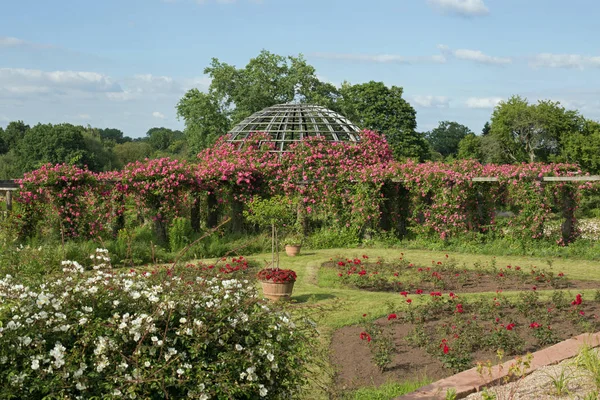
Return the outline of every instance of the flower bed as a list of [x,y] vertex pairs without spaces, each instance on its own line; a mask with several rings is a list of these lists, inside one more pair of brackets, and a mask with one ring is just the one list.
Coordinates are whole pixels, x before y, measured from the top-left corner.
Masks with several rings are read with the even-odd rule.
[[317,334],[310,325],[298,324],[282,306],[268,304],[259,299],[254,283],[236,274],[247,274],[248,264],[241,257],[224,264],[161,268],[144,272],[133,270],[115,273],[105,252],[100,252],[93,256],[94,264],[89,272],[76,262],[63,262],[64,275],[36,287],[26,287],[10,276],[0,280],[0,338],[0,398],[21,398],[26,390],[29,398],[120,398],[193,398],[200,399],[261,398],[286,398],[305,383],[307,364],[310,360],[311,344]]
[[332,338],[331,353],[332,363],[339,368],[335,383],[340,387],[353,388],[368,384],[379,384],[391,379],[404,380],[425,375],[432,379],[439,379],[475,366],[477,361],[496,360],[498,352],[508,357],[534,351],[578,334],[600,330],[600,293],[585,295],[563,291],[554,291],[549,299],[544,299],[537,290],[530,290],[510,297],[500,292],[493,295],[468,300],[452,292],[435,291],[418,293],[414,292],[401,294],[406,304],[406,311],[391,313],[386,317],[374,321],[366,314],[362,324],[343,328],[335,332]]
[[556,273],[536,266],[526,267],[508,265],[500,267],[495,264],[487,265],[476,265],[474,269],[466,269],[447,257],[442,261],[432,260],[428,266],[409,262],[402,254],[398,260],[388,261],[380,259],[371,259],[366,255],[356,258],[336,257],[323,264],[322,274],[335,274],[338,282],[342,285],[355,288],[373,291],[388,291],[407,292],[439,290],[457,290],[462,293],[477,292],[487,292],[499,290],[528,290],[533,289],[596,288],[597,284],[585,281],[568,280],[566,275],[562,272]]

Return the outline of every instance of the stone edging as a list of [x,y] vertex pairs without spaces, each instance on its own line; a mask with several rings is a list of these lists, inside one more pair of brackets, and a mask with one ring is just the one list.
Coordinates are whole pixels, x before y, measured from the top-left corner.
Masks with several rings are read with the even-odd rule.
[[[411,393],[396,398],[395,400],[432,399],[444,399],[448,389],[454,388],[457,394],[456,398],[460,399],[480,390],[485,387],[498,382],[508,374],[510,366],[514,364],[514,360],[510,360],[500,365],[492,366],[491,377],[487,372],[483,375],[478,374],[476,367],[443,379],[421,388]],[[593,334],[588,333],[579,335],[567,340],[536,352],[532,354],[531,366],[526,372],[527,375],[542,367],[555,364],[577,355],[582,345],[587,344],[593,347],[600,346],[600,331]]]

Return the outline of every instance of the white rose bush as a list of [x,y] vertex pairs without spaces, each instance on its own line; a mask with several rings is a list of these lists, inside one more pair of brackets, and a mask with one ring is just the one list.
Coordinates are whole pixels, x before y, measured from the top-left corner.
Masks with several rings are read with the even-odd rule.
[[178,267],[162,267],[149,272],[132,270],[120,272],[111,269],[107,253],[101,252],[101,267],[87,271],[77,262],[63,261],[63,274],[35,287],[26,287],[9,275],[0,280],[0,399],[106,399],[129,398],[152,399],[278,399],[290,397],[306,383],[308,366],[317,334],[311,324],[298,322],[281,305],[266,303],[258,297],[254,282],[244,278],[243,272],[228,274],[191,265]]

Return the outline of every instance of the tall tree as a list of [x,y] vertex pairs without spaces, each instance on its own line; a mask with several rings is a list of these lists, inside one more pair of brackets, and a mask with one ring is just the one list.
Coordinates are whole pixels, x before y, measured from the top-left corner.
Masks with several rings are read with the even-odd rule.
[[4,135],[4,130],[1,126],[0,129],[0,155],[7,153],[9,150],[9,148],[5,140]]
[[25,135],[30,128],[30,126],[23,123],[23,121],[14,121],[9,123],[4,131],[3,136],[4,141],[6,145],[9,149],[15,148],[18,144],[25,136]]
[[188,91],[180,101],[177,106],[177,115],[185,120],[185,128],[184,132],[191,152],[197,153],[203,149],[208,147],[215,142],[218,137],[224,134],[229,130],[231,123],[217,97],[215,94],[201,92],[195,88]]
[[596,174],[600,173],[600,123],[595,121],[588,120],[585,121],[581,131],[570,135],[564,138],[562,151],[560,156],[557,161],[565,161],[571,163],[577,163],[584,171]]
[[529,104],[527,99],[517,96],[513,96],[508,101],[499,103],[492,114],[490,135],[494,137],[500,144],[507,158],[514,162],[524,162],[547,161],[550,156],[559,154],[561,141],[568,135],[579,130],[582,119],[576,111],[567,111],[558,102],[546,101],[540,101],[536,104]]
[[483,162],[483,156],[481,138],[472,133],[470,133],[461,140],[458,145],[458,152],[457,157],[460,159],[475,159]]
[[154,150],[167,150],[175,141],[183,139],[184,134],[180,131],[162,127],[155,127],[148,130],[146,134],[147,140]]
[[186,124],[185,133],[191,150],[197,151],[210,145],[217,137],[226,133],[230,127],[254,113],[272,105],[289,102],[294,100],[329,106],[335,105],[336,91],[333,85],[320,82],[313,67],[307,64],[302,55],[285,57],[263,50],[244,67],[239,69],[215,58],[203,72],[212,78],[208,93],[203,93],[196,89],[192,89],[186,93],[177,105],[178,116],[184,119]]
[[341,86],[339,104],[342,113],[361,128],[375,130],[385,135],[394,153],[395,157],[399,159],[408,158],[423,160],[428,157],[429,149],[423,135],[416,132],[416,110],[402,97],[403,88],[394,86],[388,87],[382,82],[371,81],[367,83],[352,85],[346,82]]
[[103,141],[111,141],[117,144],[123,143],[131,140],[132,139],[124,135],[124,134],[121,130],[114,128],[105,128],[103,129],[98,129],[100,137]]
[[490,133],[491,129],[491,125],[490,125],[489,121],[487,121],[482,129],[482,136],[486,136]]
[[425,138],[427,139],[433,150],[441,154],[442,156],[447,157],[451,155],[457,155],[459,148],[459,144],[467,135],[472,134],[469,128],[456,122],[446,121],[442,121],[437,128],[425,133]]

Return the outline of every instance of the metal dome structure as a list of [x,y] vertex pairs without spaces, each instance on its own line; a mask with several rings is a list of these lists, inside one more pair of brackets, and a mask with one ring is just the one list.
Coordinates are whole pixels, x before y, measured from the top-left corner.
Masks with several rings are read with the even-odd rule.
[[238,143],[240,148],[251,133],[260,132],[268,133],[275,144],[274,152],[281,153],[289,151],[289,146],[308,137],[320,136],[332,141],[349,141],[356,142],[360,140],[360,129],[346,118],[338,113],[321,106],[306,104],[287,103],[268,107],[248,117],[234,127],[229,133],[229,142]]

